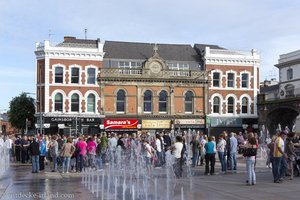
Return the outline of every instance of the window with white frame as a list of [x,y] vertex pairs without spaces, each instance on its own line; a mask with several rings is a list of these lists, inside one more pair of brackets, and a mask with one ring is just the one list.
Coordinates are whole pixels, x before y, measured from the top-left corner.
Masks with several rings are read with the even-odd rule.
[[54,111],[57,111],[62,112],[63,110],[63,95],[61,93],[57,93],[55,96],[54,105]]
[[229,97],[227,100],[227,113],[234,113],[234,98],[233,97]]
[[249,74],[245,73],[243,73],[242,76],[242,88],[248,88],[249,86]]
[[292,80],[293,78],[293,69],[291,68],[290,67],[287,71],[287,80]]
[[227,87],[234,87],[234,80],[235,76],[234,73],[228,73],[227,76]]
[[190,91],[189,91],[185,93],[185,100],[184,98],[185,102],[185,112],[188,113],[192,113],[194,108],[193,107],[194,96],[192,92]]
[[161,91],[159,94],[159,112],[167,112],[167,102],[168,96],[166,91]]
[[96,107],[96,99],[94,94],[89,94],[87,98],[87,112],[93,112],[94,114]]
[[55,67],[55,83],[63,83],[63,67]]
[[249,101],[247,97],[243,97],[242,100],[242,113],[244,114],[248,113],[248,107]]
[[71,112],[79,112],[79,95],[77,94],[73,94],[71,97]]
[[126,104],[126,100],[125,91],[123,90],[119,90],[117,93],[117,99],[116,103],[117,101],[116,110],[118,112],[125,112]]
[[151,91],[150,90],[146,90],[148,91],[145,91],[144,96],[144,112],[148,113],[151,112],[152,112],[152,104],[153,96]]
[[220,113],[220,98],[216,96],[216,97],[213,98],[213,113]]
[[189,64],[187,63],[168,63],[168,68],[171,70],[189,70]]
[[90,84],[95,84],[96,82],[96,69],[94,68],[88,68],[87,73],[87,77],[88,75],[87,79],[87,83]]
[[220,87],[220,73],[218,72],[214,72],[213,75],[213,87]]
[[71,83],[79,84],[77,83],[79,83],[79,68],[75,67],[71,68]]

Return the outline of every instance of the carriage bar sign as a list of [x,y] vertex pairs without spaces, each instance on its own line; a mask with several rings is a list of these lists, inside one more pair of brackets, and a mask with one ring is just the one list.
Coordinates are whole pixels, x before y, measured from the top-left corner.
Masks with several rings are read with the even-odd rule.
[[138,119],[107,119],[105,120],[104,121],[104,128],[107,129],[137,129],[138,121]]

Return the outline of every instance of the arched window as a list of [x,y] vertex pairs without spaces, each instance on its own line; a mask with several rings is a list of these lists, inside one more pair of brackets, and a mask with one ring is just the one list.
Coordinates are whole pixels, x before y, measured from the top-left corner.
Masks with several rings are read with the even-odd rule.
[[168,100],[167,92],[165,91],[161,91],[159,94],[159,112],[167,112],[167,98]]
[[77,83],[78,85],[79,81],[79,68],[75,67],[71,68],[71,83]]
[[193,102],[194,96],[192,92],[190,91],[189,91],[185,93],[185,112],[190,113],[194,112],[193,111]]
[[227,113],[234,113],[234,98],[233,97],[229,97],[227,101]]
[[95,100],[95,95],[93,94],[89,94],[87,98],[87,112],[95,112],[96,105]]
[[148,91],[145,91],[144,96],[144,112],[148,113],[151,112],[152,112],[152,104],[153,96],[151,91],[150,90],[146,90]]
[[213,100],[213,113],[220,113],[220,98],[218,97],[214,97]]
[[55,83],[63,83],[63,67],[55,67]]
[[55,102],[54,111],[58,111],[62,112],[63,110],[63,97],[61,93],[57,93],[55,96]]
[[87,73],[88,77],[87,78],[87,83],[90,84],[95,84],[96,82],[96,72],[95,68],[88,68]]
[[244,97],[242,99],[242,113],[248,113],[248,98]]
[[71,112],[79,112],[79,95],[77,94],[73,94],[71,97]]
[[117,93],[117,99],[116,103],[117,101],[116,110],[118,112],[125,112],[125,107],[126,103],[125,99],[126,101],[125,97],[126,99],[125,95],[125,91],[123,90],[119,90]]

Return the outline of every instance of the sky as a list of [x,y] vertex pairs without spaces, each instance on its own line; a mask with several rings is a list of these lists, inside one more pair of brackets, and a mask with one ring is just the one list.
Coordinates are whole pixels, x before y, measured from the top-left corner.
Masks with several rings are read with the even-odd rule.
[[[51,42],[62,42],[64,36],[73,36],[84,39],[84,31],[86,27],[88,39],[95,39],[121,41],[156,43],[191,44],[198,43],[219,45],[228,49],[247,51],[257,49],[261,57],[260,70],[260,81],[278,76],[278,70],[274,66],[278,61],[279,55],[300,49],[300,0],[253,0],[249,1],[243,0],[216,0],[212,1],[204,0],[53,0],[49,1],[33,0],[0,0],[0,113],[4,112],[9,109],[9,102],[22,92],[35,93],[36,84],[35,43],[50,39]],[[34,98],[36,94],[28,94]]]

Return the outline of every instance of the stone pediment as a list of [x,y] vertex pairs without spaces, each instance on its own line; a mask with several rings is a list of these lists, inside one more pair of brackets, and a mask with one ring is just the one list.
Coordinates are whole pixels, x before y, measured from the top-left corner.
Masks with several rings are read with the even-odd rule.
[[166,63],[156,52],[153,56],[146,61],[143,70],[143,74],[146,74],[150,76],[163,76],[164,72],[166,69],[167,68]]

